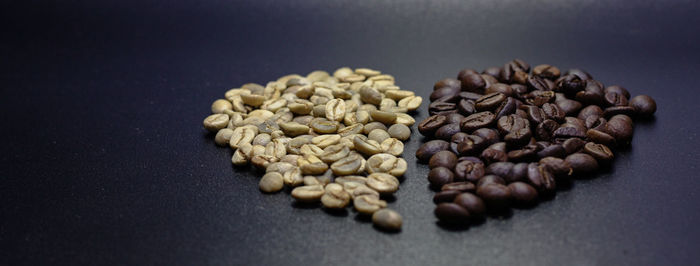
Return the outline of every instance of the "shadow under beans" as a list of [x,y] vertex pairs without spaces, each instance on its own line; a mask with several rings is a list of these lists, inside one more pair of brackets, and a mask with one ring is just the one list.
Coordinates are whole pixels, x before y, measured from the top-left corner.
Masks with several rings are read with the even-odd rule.
[[337,217],[345,217],[349,216],[349,212],[347,209],[347,208],[338,209],[324,208],[320,208],[327,214]]
[[[473,224],[469,223],[451,223],[443,221],[437,221],[435,223],[437,226],[444,230],[455,232],[465,231],[469,230],[472,225],[473,227]],[[483,224],[483,223],[484,222],[480,223]]]
[[355,221],[363,223],[372,223],[371,215],[364,214],[358,213],[357,213],[354,218]]
[[395,230],[386,229],[378,226],[375,224],[374,226],[373,224],[373,228],[378,231],[382,233],[393,235],[393,234],[397,234],[401,232],[401,229]]
[[392,203],[396,201],[397,199],[395,195],[391,194],[389,195],[381,195],[381,199],[386,201],[388,203]]
[[293,201],[291,204],[292,207],[299,209],[316,209],[321,208],[321,204],[317,202],[311,203],[306,203],[297,201]]

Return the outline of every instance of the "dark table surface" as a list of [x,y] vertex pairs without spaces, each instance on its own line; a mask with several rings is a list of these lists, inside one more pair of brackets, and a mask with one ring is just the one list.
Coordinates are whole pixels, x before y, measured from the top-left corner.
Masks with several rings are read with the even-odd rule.
[[[483,1],[461,1],[152,1],[110,2],[79,1],[0,3],[2,34],[0,45],[0,152],[0,264],[249,264],[266,265],[289,264],[451,264],[602,265],[695,264],[700,258],[700,201],[698,169],[698,99],[700,6],[697,2],[653,1]],[[549,63],[563,68],[583,68],[605,84],[621,84],[635,94],[651,94],[660,106],[654,121],[637,123],[632,148],[618,154],[613,170],[583,182],[530,210],[515,210],[509,219],[488,219],[484,224],[457,231],[438,226],[433,215],[432,193],[427,187],[427,166],[416,164],[413,154],[422,140],[415,132],[405,148],[410,170],[391,206],[405,217],[401,234],[381,233],[351,211],[346,215],[332,216],[317,208],[295,208],[288,194],[264,195],[257,190],[257,174],[231,168],[231,150],[217,147],[201,126],[212,101],[221,97],[226,90],[248,82],[264,83],[287,73],[305,74],[315,69],[331,70],[343,66],[376,68],[396,76],[398,85],[427,98],[436,80],[456,76],[459,69],[498,66],[516,57],[534,64]],[[426,118],[426,102],[416,118]]]

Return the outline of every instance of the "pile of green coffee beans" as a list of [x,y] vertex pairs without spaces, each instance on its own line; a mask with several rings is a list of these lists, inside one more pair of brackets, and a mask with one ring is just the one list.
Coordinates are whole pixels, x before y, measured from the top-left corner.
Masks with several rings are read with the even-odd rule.
[[321,204],[326,209],[343,209],[352,204],[359,215],[372,215],[372,221],[379,228],[387,230],[400,230],[403,220],[398,213],[387,208],[387,202],[381,198],[393,195],[399,189],[400,179],[407,170],[407,161],[401,157],[404,149],[404,142],[410,138],[414,118],[408,113],[416,110],[422,104],[422,98],[407,90],[403,90],[396,86],[394,77],[368,68],[351,69],[344,66],[331,74],[324,71],[314,71],[305,76],[295,74],[287,75],[263,85],[249,83],[226,92],[223,99],[215,100],[210,109],[214,113],[203,120],[204,128],[216,133],[214,140],[217,145],[230,147],[235,150],[232,160],[233,165],[243,166],[249,164],[265,172],[259,182],[259,189],[265,193],[276,193],[287,187],[291,189],[290,195],[301,204]]

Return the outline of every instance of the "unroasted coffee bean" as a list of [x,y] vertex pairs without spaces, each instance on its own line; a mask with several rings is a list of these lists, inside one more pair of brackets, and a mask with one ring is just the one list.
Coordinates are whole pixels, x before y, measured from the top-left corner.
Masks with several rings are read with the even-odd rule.
[[636,114],[642,117],[647,117],[651,116],[655,113],[656,109],[656,102],[650,96],[644,95],[639,95],[632,98],[629,102],[629,106],[634,108]]
[[442,140],[432,140],[427,142],[420,146],[416,152],[416,158],[423,162],[428,162],[432,156],[440,151],[446,150],[450,148],[450,143],[446,141]]
[[393,193],[398,190],[399,186],[399,182],[397,178],[392,175],[383,173],[371,173],[367,178],[366,185],[371,188],[382,194],[389,194]]
[[384,153],[381,153],[370,156],[367,160],[366,166],[367,173],[386,173],[390,174],[394,176],[402,176],[406,172],[407,168],[407,162],[402,158],[398,158],[392,155]]
[[332,163],[330,167],[334,174],[338,176],[344,176],[354,174],[362,167],[362,160],[364,160],[360,155],[356,154],[352,154],[344,158],[342,158]]
[[565,161],[570,165],[572,169],[574,174],[579,175],[583,175],[592,173],[598,170],[598,164],[595,158],[585,153],[575,153],[566,157]]
[[388,209],[382,209],[377,211],[372,214],[372,220],[375,225],[380,228],[386,230],[393,231],[400,230],[402,225],[402,218],[400,214],[395,211]]
[[434,211],[434,215],[441,221],[448,223],[465,223],[469,221],[470,214],[467,209],[457,204],[445,202],[438,204]]
[[336,209],[345,208],[349,204],[351,197],[349,193],[344,190],[343,186],[339,184],[332,183],[327,185],[326,185],[324,194],[321,198],[321,201],[324,207],[331,209]]
[[411,131],[409,127],[405,125],[399,124],[395,124],[391,126],[390,126],[387,131],[392,138],[395,138],[402,141],[405,141],[409,139],[411,134]]
[[225,114],[213,114],[205,118],[205,119],[203,123],[205,129],[206,129],[211,132],[219,132],[217,131],[224,128],[228,125],[229,119],[229,115]]
[[262,178],[259,183],[259,187],[261,191],[268,193],[272,193],[280,191],[283,187],[284,183],[283,180],[283,176],[279,173],[275,172],[271,172],[266,174],[262,177]]
[[306,185],[304,186],[297,187],[292,190],[291,194],[297,201],[305,203],[309,203],[318,202],[325,193],[324,187],[321,185]]
[[361,214],[372,214],[377,211],[386,207],[387,205],[386,201],[382,200],[375,196],[371,195],[361,195],[355,197],[353,201],[354,208]]

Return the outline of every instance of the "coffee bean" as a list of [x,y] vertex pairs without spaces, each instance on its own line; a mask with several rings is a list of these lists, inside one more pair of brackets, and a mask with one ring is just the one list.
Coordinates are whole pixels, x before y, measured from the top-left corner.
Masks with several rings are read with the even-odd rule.
[[513,182],[508,185],[509,190],[510,188],[512,198],[517,204],[528,205],[535,203],[537,201],[538,195],[537,191],[530,185],[526,183],[522,182]]
[[500,67],[490,67],[485,69],[484,69],[482,73],[497,78],[499,77],[501,69]]
[[494,183],[490,183],[485,185],[484,185],[477,188],[477,194],[485,203],[488,208],[494,210],[499,211],[507,208],[510,204],[511,197],[512,197],[510,188],[502,184]]
[[457,146],[457,150],[460,155],[476,155],[480,154],[483,149],[485,148],[487,143],[480,137],[473,135],[467,135]]
[[454,200],[461,192],[457,190],[445,190],[436,193],[433,198],[433,203],[437,204],[445,202],[453,202]]
[[427,142],[420,146],[416,153],[416,158],[421,161],[428,162],[433,155],[440,151],[443,151],[449,149],[449,143],[443,140],[432,140]]
[[498,118],[497,127],[501,135],[506,135],[510,133],[521,129],[530,127],[529,121],[520,117],[516,115],[507,115],[509,116],[504,116],[499,119]]
[[589,142],[584,145],[583,152],[588,154],[595,158],[599,164],[604,165],[609,165],[614,158],[612,151],[606,146],[602,144],[592,143],[594,142]]
[[566,73],[566,75],[573,75],[577,76],[583,80],[591,80],[594,78],[589,73],[581,69],[569,69]]
[[641,117],[647,117],[651,116],[655,113],[656,109],[656,102],[650,96],[644,95],[639,95],[632,98],[629,102],[629,106],[633,107],[637,115]]
[[532,73],[533,75],[548,79],[553,79],[551,80],[557,79],[560,75],[561,74],[560,70],[556,67],[549,65],[543,64],[545,65],[539,65],[534,67]]
[[542,77],[535,75],[531,75],[527,78],[526,85],[532,90],[536,90],[545,91],[549,90],[549,88],[547,84]]
[[485,86],[486,88],[486,83],[484,79],[479,74],[475,72],[467,73],[460,72],[459,79],[461,82],[461,90],[478,93],[483,93]]
[[448,223],[467,223],[469,219],[470,215],[469,211],[465,208],[457,204],[445,202],[438,204],[434,211],[434,214],[440,221]]
[[447,117],[442,115],[432,115],[424,120],[418,125],[418,129],[421,134],[427,137],[433,137],[436,131],[446,123],[447,119]]
[[437,167],[444,167],[452,170],[457,162],[457,157],[453,152],[449,151],[439,151],[433,155],[430,159],[429,162],[429,166],[431,169]]
[[489,126],[494,123],[495,119],[495,115],[488,111],[484,111],[486,112],[481,112],[470,115],[463,120],[460,125],[461,129],[466,132],[471,132],[479,128],[485,127]]
[[489,147],[484,150],[481,155],[481,158],[484,159],[485,163],[490,164],[496,162],[503,162],[507,160],[508,159],[507,154],[504,150],[495,149]]
[[485,145],[490,145],[495,143],[499,141],[500,137],[497,131],[493,129],[487,128],[481,128],[472,132],[472,135],[477,136],[482,138],[485,143]]
[[325,191],[322,185],[306,185],[304,186],[297,187],[292,190],[291,194],[297,201],[305,203],[311,203],[319,201],[325,193]]
[[447,87],[452,88],[460,89],[461,87],[461,83],[459,80],[450,78],[446,78],[435,83],[433,88],[435,89],[433,90],[438,90],[438,89]]
[[494,175],[487,175],[478,180],[478,181],[476,185],[478,191],[479,186],[480,187],[485,186],[491,184],[500,184],[505,185],[506,183],[504,179],[502,177]]
[[354,208],[361,214],[372,214],[377,211],[386,207],[387,205],[386,201],[380,199],[372,195],[361,195],[355,197],[353,201]]
[[217,131],[224,128],[228,125],[229,119],[229,115],[225,114],[213,114],[205,118],[205,119],[203,123],[205,129],[206,129],[211,132],[219,132]]
[[445,184],[441,187],[441,191],[450,191],[469,192],[474,192],[475,190],[475,186],[473,183],[469,182],[454,182]]
[[537,157],[538,147],[535,145],[528,145],[516,150],[512,150],[507,153],[508,158],[510,161],[517,162],[527,162],[532,161]]
[[562,144],[562,145],[566,152],[566,154],[571,154],[580,151],[583,147],[585,145],[585,141],[581,139],[577,138],[570,138],[565,140]]
[[585,130],[579,127],[577,127],[569,125],[562,125],[561,127],[557,128],[554,132],[553,136],[556,138],[585,138],[586,134]]
[[521,147],[525,145],[530,142],[530,140],[532,137],[532,133],[529,127],[525,127],[527,128],[521,128],[516,130],[509,133],[504,136],[504,140],[508,146],[509,147],[514,148]]
[[407,162],[402,158],[398,158],[390,154],[383,153],[379,153],[371,156],[367,161],[365,170],[369,173],[386,173],[390,174],[394,176],[402,176],[406,172],[407,168]]
[[606,105],[611,106],[626,106],[628,105],[628,101],[626,97],[616,92],[608,92],[604,94],[604,100]]
[[474,105],[476,110],[480,112],[487,111],[491,111],[495,109],[504,101],[505,101],[507,97],[504,94],[500,93],[492,93],[483,96],[476,100]]
[[275,172],[271,172],[266,174],[262,177],[262,178],[259,183],[259,187],[261,191],[268,193],[272,193],[280,191],[283,187],[284,183],[283,180],[283,176],[279,173]]
[[563,145],[559,144],[554,144],[543,148],[539,151],[537,152],[537,156],[538,158],[551,157],[562,158],[566,156],[567,152]]
[[449,169],[445,167],[436,167],[432,168],[428,175],[428,180],[433,188],[438,189],[444,185],[453,182],[454,176],[453,172]]
[[583,175],[592,173],[596,171],[599,166],[595,158],[585,153],[575,153],[566,157],[565,161],[570,165],[572,169],[574,174],[579,175]]
[[546,114],[539,107],[531,105],[521,105],[521,109],[525,112],[530,123],[536,125],[542,123],[546,118]]
[[536,189],[542,194],[550,194],[554,192],[556,188],[555,180],[553,174],[549,171],[545,165],[541,165],[537,163],[529,163],[528,168],[527,181]]
[[[628,145],[631,141],[633,136],[634,130],[631,120],[628,116],[621,115],[614,116],[607,122],[602,130],[607,133],[615,139],[615,143],[622,145]],[[608,146],[606,143],[600,142],[596,143],[606,144]]]
[[483,200],[475,195],[471,193],[461,193],[454,199],[454,203],[460,206],[468,211],[471,216],[479,216],[485,213],[486,207]]
[[604,89],[604,93],[610,93],[610,92],[619,94],[624,96],[624,97],[629,99],[630,97],[630,93],[624,88],[620,86],[616,85],[611,85],[613,86],[609,86]]
[[432,93],[429,98],[431,102],[436,102],[438,99],[451,96],[458,95],[460,91],[460,88],[445,87],[432,91]]
[[475,182],[484,176],[485,171],[483,163],[479,163],[467,160],[462,161],[458,161],[454,167],[454,181],[466,181]]
[[564,160],[560,158],[552,157],[544,157],[539,162],[540,165],[544,165],[549,171],[557,177],[562,177],[571,175],[573,171],[572,167]]
[[324,194],[321,198],[321,202],[325,208],[334,209],[338,209],[345,208],[349,203],[351,198],[349,193],[344,190],[342,185],[333,183],[326,185]]
[[402,223],[402,216],[395,211],[388,209],[382,209],[373,213],[372,218],[373,223],[378,227],[385,230],[392,231],[396,231],[401,229]]
[[568,116],[576,115],[581,109],[583,107],[581,103],[577,101],[568,99],[565,99],[560,101],[556,101],[555,104]]
[[439,139],[448,140],[450,140],[453,135],[457,133],[461,132],[460,126],[457,122],[452,124],[446,124],[442,126],[437,130],[435,132],[434,136]]
[[389,174],[376,172],[371,174],[367,178],[366,185],[371,188],[375,190],[381,194],[391,194],[397,191],[399,187],[399,182],[397,178]]
[[562,78],[558,79],[557,85],[556,89],[570,97],[572,97],[585,88],[586,84],[586,81],[575,75],[564,75]]
[[586,137],[591,141],[598,143],[603,144],[607,146],[612,147],[616,145],[616,141],[615,138],[608,134],[604,132],[594,129],[589,129],[586,133]]

